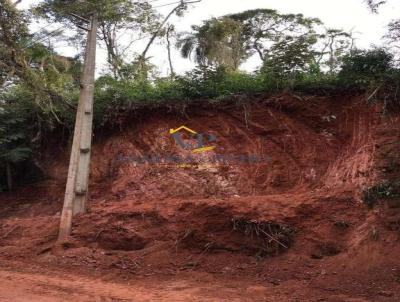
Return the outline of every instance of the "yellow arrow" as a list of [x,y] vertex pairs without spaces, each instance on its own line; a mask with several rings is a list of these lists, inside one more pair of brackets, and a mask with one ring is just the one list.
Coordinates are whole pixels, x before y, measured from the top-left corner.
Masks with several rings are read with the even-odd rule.
[[196,134],[198,133],[193,130],[185,126],[182,126],[176,129],[170,129],[170,134],[173,134],[182,130],[187,130],[185,131],[192,133],[192,134]]

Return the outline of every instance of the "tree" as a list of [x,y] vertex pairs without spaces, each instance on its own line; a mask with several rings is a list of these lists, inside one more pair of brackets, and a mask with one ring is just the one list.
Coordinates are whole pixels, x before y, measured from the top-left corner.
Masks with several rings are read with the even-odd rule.
[[[133,66],[140,69],[135,71],[135,74],[142,74],[145,79],[147,76],[146,72],[149,68],[146,64],[148,61],[147,54],[153,44],[157,38],[165,36],[167,32],[165,26],[170,18],[175,14],[181,16],[185,10],[187,10],[189,4],[200,2],[202,0],[190,1],[185,1],[181,0],[164,18],[155,12],[151,3],[153,1],[117,0],[89,0],[85,1],[73,0],[68,1],[58,0],[46,0],[36,6],[34,10],[37,16],[44,17],[53,22],[70,23],[79,26],[80,20],[70,14],[73,14],[85,17],[95,10],[98,14],[99,22],[99,38],[104,44],[107,51],[107,56],[110,69],[115,78],[123,79],[127,70],[132,70]],[[126,55],[133,43],[146,37],[149,34],[149,39],[142,53],[134,55],[135,59],[130,61],[126,61]],[[123,43],[120,41],[128,39],[127,38],[131,32],[130,40]],[[133,36],[139,36],[135,39]]]
[[[153,33],[159,25],[159,16],[152,10],[150,5],[146,2],[142,3],[137,2],[132,8],[128,14],[124,18],[105,21],[104,19],[100,21],[100,39],[105,43],[108,56],[108,62],[111,67],[111,70],[115,78],[122,78],[123,76],[121,70],[125,63],[124,61],[125,53],[137,39],[133,39],[126,45],[119,44],[119,41],[126,31],[140,32],[140,34],[147,33]],[[124,33],[120,33],[122,29]]]
[[175,27],[171,24],[170,23],[167,27],[166,32],[166,45],[168,57],[169,66],[170,68],[170,72],[171,78],[174,78],[176,75],[173,64],[172,60],[171,39],[175,34]]
[[251,10],[236,14],[230,15],[228,17],[243,24],[243,35],[246,41],[246,50],[257,53],[260,58],[263,62],[267,60],[271,49],[277,44],[285,44],[285,41],[289,40],[294,42],[298,39],[304,41],[308,40],[308,36],[315,36],[315,27],[321,24],[321,20],[314,18],[307,18],[300,14],[282,14],[274,10],[268,9],[258,9],[256,10]]
[[29,34],[26,16],[20,13],[12,3],[8,0],[0,0],[0,77],[0,86],[3,87],[15,76],[22,78],[26,77],[27,63],[24,57],[24,47],[29,38]]
[[192,58],[201,66],[207,66],[212,65],[219,66],[223,66],[233,70],[237,70],[242,62],[248,57],[245,47],[245,42],[242,36],[242,24],[239,22],[229,18],[224,17],[219,19],[214,18],[206,22],[201,26],[192,26],[193,32],[181,37],[177,45],[181,50],[181,55],[186,58]]
[[56,111],[56,107],[71,107],[72,106],[63,96],[65,92],[73,90],[76,85],[77,67],[78,61],[72,58],[67,58],[57,55],[52,49],[32,40],[32,35],[29,34],[27,25],[29,20],[26,14],[20,11],[9,0],[0,0],[2,5],[0,7],[0,86],[4,90],[11,86],[19,85],[25,87],[31,92],[32,102],[41,108],[42,112],[49,112],[55,120],[59,121]]
[[165,35],[168,32],[165,30],[165,26],[170,18],[175,14],[179,16],[182,16],[184,12],[188,9],[188,5],[191,4],[201,2],[201,0],[187,1],[181,0],[167,15],[160,23],[151,35],[151,36],[144,50],[141,55],[137,57],[135,64],[140,69],[136,72],[143,75],[141,76],[146,79],[148,78],[147,70],[150,68],[146,62],[148,61],[147,54],[157,37]]
[[215,18],[205,22],[202,26],[193,26],[193,32],[185,35],[181,38],[178,44],[183,57],[192,57],[199,65],[215,65],[228,67],[235,70],[246,60],[253,54],[258,54],[260,59],[265,65],[267,61],[277,60],[277,57],[282,57],[283,52],[289,50],[294,51],[296,46],[300,46],[304,52],[306,44],[311,54],[311,46],[316,43],[316,39],[315,26],[322,24],[318,19],[306,18],[300,14],[281,14],[274,10],[266,9],[259,9],[257,10],[251,10],[236,14],[228,15],[217,19]]
[[52,22],[58,22],[64,24],[72,24],[79,27],[82,21],[74,16],[78,15],[85,18],[95,11],[97,12],[99,21],[99,28],[98,37],[104,44],[107,51],[107,57],[110,69],[116,79],[122,77],[121,70],[124,64],[124,55],[129,48],[136,39],[133,39],[125,45],[119,42],[126,36],[128,31],[140,34],[153,33],[155,29],[159,27],[159,15],[155,13],[148,1],[116,0],[90,0],[86,1],[72,0],[67,2],[62,0],[46,0],[34,7],[33,11],[38,17],[43,17]]
[[[388,26],[388,32],[385,36],[386,40],[388,41],[389,45],[394,46],[396,55],[397,55],[397,61],[400,61],[399,56],[400,50],[399,52],[400,46],[400,19],[395,19],[390,22]],[[378,8],[382,5],[386,4],[389,1],[385,0],[365,0],[366,3],[373,13],[378,13]]]
[[263,68],[264,72],[271,72],[282,77],[301,72],[307,71],[315,59],[315,53],[312,49],[312,47],[317,41],[317,35],[305,35],[305,36],[294,39],[290,37],[273,45],[270,49],[268,59],[264,61]]
[[400,20],[392,20],[394,21],[390,22],[388,26],[389,30],[386,36],[385,36],[389,43],[392,45],[396,48],[399,53],[400,49]]
[[0,168],[6,175],[9,190],[13,187],[13,169],[17,163],[28,158],[35,146],[41,142],[42,136],[46,129],[52,128],[56,122],[62,124],[59,113],[65,113],[69,108],[73,107],[72,102],[68,97],[78,86],[79,61],[74,58],[68,58],[58,55],[53,49],[33,40],[33,35],[29,34],[28,27],[29,18],[25,12],[19,11],[11,1],[5,0],[0,0],[0,119]]
[[354,40],[351,34],[346,32],[342,30],[332,29],[327,29],[325,33],[320,35],[319,38],[322,44],[322,45],[319,51],[317,51],[317,55],[316,64],[328,67],[329,72],[332,74],[339,71],[342,62],[344,57],[350,54],[354,46]]

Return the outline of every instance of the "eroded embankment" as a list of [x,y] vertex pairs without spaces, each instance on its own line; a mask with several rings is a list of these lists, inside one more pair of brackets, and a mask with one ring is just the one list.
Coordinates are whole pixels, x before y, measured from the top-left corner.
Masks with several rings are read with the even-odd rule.
[[[180,197],[198,197],[247,196],[290,193],[325,187],[333,188],[344,187],[355,189],[364,186],[373,179],[374,130],[379,123],[379,115],[375,107],[368,107],[362,99],[347,97],[330,99],[285,96],[245,105],[226,105],[189,109],[181,116],[166,112],[147,113],[139,118],[128,120],[122,132],[104,140],[96,146],[93,156],[93,165],[92,174],[95,182],[109,181],[112,193],[120,198],[143,199],[156,199]],[[189,150],[185,150],[171,138],[170,129],[175,129],[182,125],[186,126],[203,135],[204,145],[211,144],[215,149],[204,153],[194,154]],[[182,158],[193,157],[193,162],[189,165],[171,163],[167,164],[143,163],[140,159],[157,156],[166,157],[171,155],[177,155]],[[237,158],[243,155],[253,158],[254,162],[247,164]],[[198,143],[190,140],[186,131],[182,130],[184,142]],[[220,157],[228,157],[227,164],[222,160],[215,162]],[[214,141],[207,143],[208,135],[213,135]]]
[[[23,189],[17,199],[14,195],[4,195],[5,206],[0,214],[2,232],[0,256],[4,258],[34,261],[68,268],[74,266],[79,270],[94,269],[105,274],[120,272],[135,274],[175,274],[183,270],[196,270],[219,274],[230,274],[251,278],[256,277],[279,282],[302,278],[316,283],[321,269],[335,272],[327,281],[352,291],[369,290],[367,282],[355,287],[349,282],[354,274],[366,279],[365,270],[372,269],[370,279],[378,270],[389,271],[379,282],[393,286],[395,254],[398,249],[398,230],[386,230],[383,216],[366,208],[360,201],[361,191],[383,177],[376,168],[380,162],[378,147],[383,139],[395,141],[400,132],[395,130],[396,119],[382,118],[378,106],[367,106],[362,97],[304,97],[286,95],[275,97],[260,97],[247,103],[194,105],[179,114],[175,111],[146,111],[139,115],[125,118],[120,130],[111,136],[96,134],[92,164],[91,213],[76,218],[71,240],[54,249],[67,165],[66,154],[49,164],[50,180],[36,187]],[[201,139],[184,129],[178,139],[170,133],[183,125],[202,135]],[[268,264],[253,260],[281,254]],[[197,147],[213,147],[206,152],[192,153]],[[317,266],[309,261],[321,261]],[[359,265],[368,260],[369,266]]]

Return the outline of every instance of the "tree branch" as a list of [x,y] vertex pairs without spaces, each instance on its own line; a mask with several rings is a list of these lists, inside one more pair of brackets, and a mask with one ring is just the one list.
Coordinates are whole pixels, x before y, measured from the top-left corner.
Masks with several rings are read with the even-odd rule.
[[155,32],[153,34],[146,47],[141,56],[142,59],[144,60],[149,50],[155,39],[156,39],[160,32],[168,21],[171,16],[180,8],[186,6],[184,5],[191,4],[200,2],[203,0],[199,0],[186,2],[182,0],[180,1],[182,2],[171,10],[171,11],[166,17]]

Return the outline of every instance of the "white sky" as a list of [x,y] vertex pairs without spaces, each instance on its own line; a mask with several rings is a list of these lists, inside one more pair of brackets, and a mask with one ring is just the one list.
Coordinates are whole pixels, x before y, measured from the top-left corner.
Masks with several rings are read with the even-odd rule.
[[[378,15],[371,14],[362,0],[202,0],[202,2],[193,5],[183,18],[174,17],[171,21],[176,27],[177,31],[189,31],[192,24],[200,24],[202,20],[251,9],[262,8],[266,8],[275,9],[282,13],[301,13],[308,17],[314,17],[318,18],[328,27],[342,29],[348,31],[352,30],[356,35],[357,39],[356,43],[357,47],[366,48],[373,44],[378,45],[382,44],[381,37],[386,33],[386,25],[392,20],[400,17],[400,1],[396,0],[389,0],[389,3],[381,7]],[[152,58],[152,62],[157,65],[162,74],[166,74],[169,69],[167,62],[167,55],[165,47],[158,46],[154,46],[149,53]],[[174,64],[176,71],[181,72],[189,70],[195,66],[189,61],[180,57],[177,51],[174,55]],[[73,56],[76,52],[76,48],[63,45],[56,49],[63,55]],[[98,74],[104,69],[105,63],[105,52],[101,48],[98,52]],[[20,7],[26,8],[41,0],[22,0]],[[132,45],[139,54],[143,49],[145,40]],[[158,0],[152,4],[155,6],[175,2],[178,0]],[[244,68],[250,70],[254,69],[259,62],[252,60]],[[169,6],[158,9],[160,13],[167,14],[173,6]],[[32,29],[34,31],[40,26],[34,25]]]

